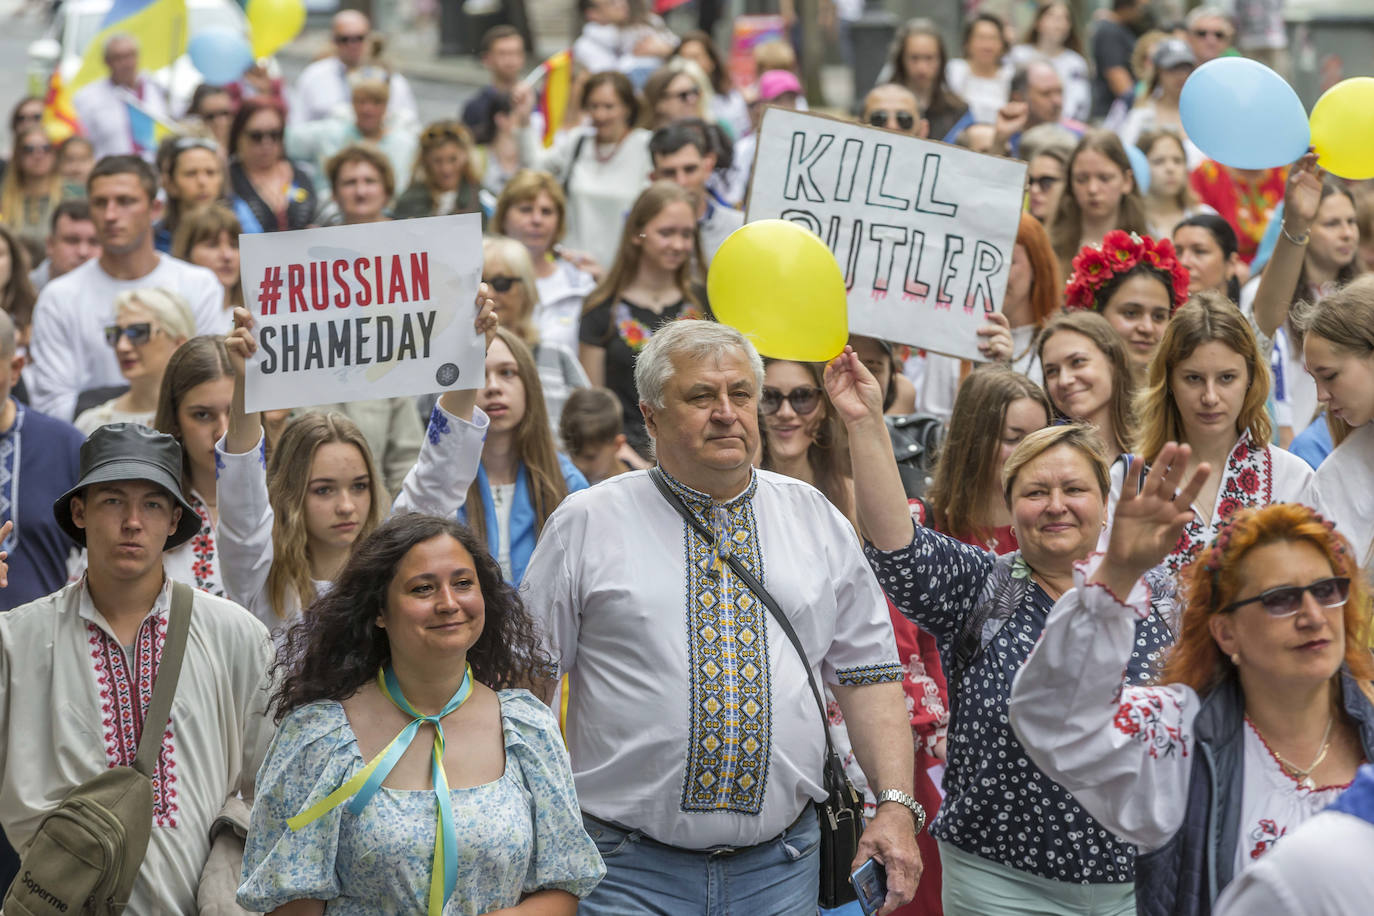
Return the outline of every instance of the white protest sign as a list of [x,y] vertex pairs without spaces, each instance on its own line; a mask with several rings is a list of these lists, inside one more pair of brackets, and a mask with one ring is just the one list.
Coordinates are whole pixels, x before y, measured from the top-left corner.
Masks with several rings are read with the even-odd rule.
[[485,341],[474,329],[475,301],[483,264],[480,215],[462,214],[447,216],[240,236],[241,276],[247,306],[254,316],[258,351],[248,365],[245,386],[246,407],[249,412],[358,400],[395,397],[482,386],[484,379]]
[[768,108],[762,120],[750,188],[747,221],[778,217],[804,226],[820,237],[837,257],[848,289],[849,328],[852,332],[913,345],[957,357],[979,360],[977,329],[986,323],[987,312],[1001,311],[1023,197],[1026,164],[884,130],[785,109]]

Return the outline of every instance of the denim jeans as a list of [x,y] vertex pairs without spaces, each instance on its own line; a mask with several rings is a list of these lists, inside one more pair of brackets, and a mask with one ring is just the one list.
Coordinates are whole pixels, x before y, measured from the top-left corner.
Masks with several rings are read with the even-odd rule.
[[819,825],[810,805],[800,821],[775,839],[733,855],[669,848],[647,839],[641,832],[622,830],[584,817],[584,825],[605,861],[607,874],[594,891],[580,902],[579,916],[816,916],[819,887]]

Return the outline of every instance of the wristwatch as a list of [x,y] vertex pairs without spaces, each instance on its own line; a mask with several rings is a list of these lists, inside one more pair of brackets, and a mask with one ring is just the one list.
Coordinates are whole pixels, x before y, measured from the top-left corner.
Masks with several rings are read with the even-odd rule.
[[926,813],[921,805],[910,795],[900,790],[894,789],[886,789],[877,794],[876,798],[879,805],[885,802],[894,802],[903,806],[910,810],[914,818],[915,824],[915,833],[920,834],[926,823]]

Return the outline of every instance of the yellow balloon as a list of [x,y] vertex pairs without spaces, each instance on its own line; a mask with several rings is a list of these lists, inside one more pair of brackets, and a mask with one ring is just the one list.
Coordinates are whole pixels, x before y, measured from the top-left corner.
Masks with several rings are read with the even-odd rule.
[[744,333],[764,356],[801,361],[827,361],[842,352],[848,338],[847,293],[842,273],[831,251],[817,236],[797,224],[777,218],[748,223],[728,236],[712,258],[707,281],[710,306],[716,318]]
[[1317,101],[1310,116],[1311,140],[1321,166],[1335,175],[1348,179],[1360,180],[1374,178],[1374,78],[1359,77],[1344,80],[1326,91]]
[[249,0],[246,11],[247,18],[251,27],[251,39],[253,56],[257,59],[269,57],[297,37],[305,24],[306,10],[302,0]]

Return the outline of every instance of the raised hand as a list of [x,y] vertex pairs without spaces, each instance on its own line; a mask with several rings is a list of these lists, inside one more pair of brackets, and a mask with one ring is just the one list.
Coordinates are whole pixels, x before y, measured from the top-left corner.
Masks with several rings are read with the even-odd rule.
[[846,425],[851,426],[867,419],[882,422],[882,406],[884,393],[874,377],[858,358],[852,347],[846,346],[843,352],[827,365],[824,374],[824,384],[831,403]]
[[1291,235],[1298,236],[1305,232],[1315,216],[1321,199],[1322,179],[1325,173],[1318,167],[1316,154],[1310,151],[1291,167],[1285,190],[1283,223]]
[[1014,354],[1014,343],[1007,317],[1000,312],[988,312],[986,323],[975,332],[980,338],[978,345],[980,353],[990,361],[1005,362],[1010,361]]
[[256,352],[257,344],[252,332],[256,322],[250,311],[242,307],[233,310],[233,329],[224,339],[237,379],[243,380],[247,360]]
[[[1176,545],[1185,526],[1193,517],[1191,506],[1212,470],[1208,464],[1201,464],[1187,483],[1183,483],[1191,451],[1189,446],[1169,442],[1161,450],[1138,493],[1130,486],[1125,487],[1117,504],[1104,563],[1098,578],[1111,586],[1116,594],[1124,595],[1141,575],[1162,561]],[[1130,481],[1137,472],[1134,458],[1127,468],[1124,479]],[[1104,571],[1115,581],[1107,581]]]

